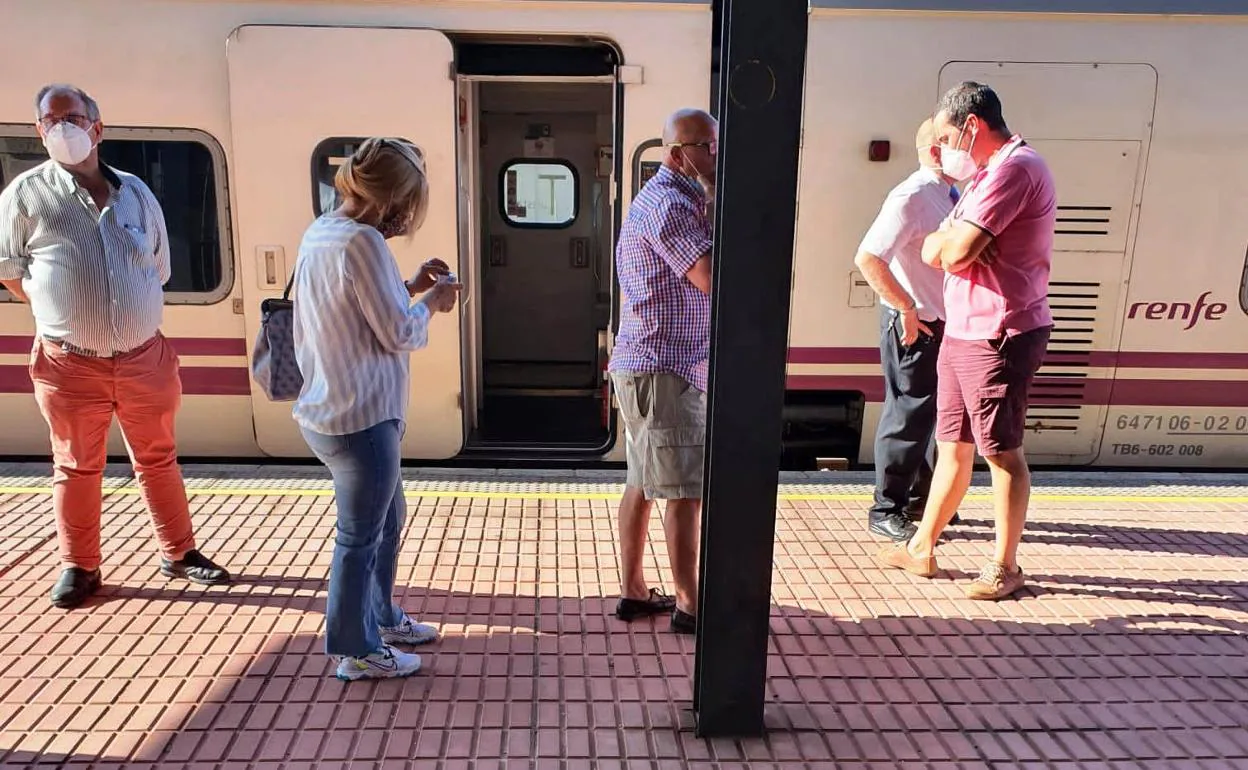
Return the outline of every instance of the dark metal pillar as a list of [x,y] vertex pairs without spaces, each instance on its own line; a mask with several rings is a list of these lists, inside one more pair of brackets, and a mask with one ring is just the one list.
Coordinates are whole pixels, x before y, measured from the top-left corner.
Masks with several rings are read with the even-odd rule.
[[721,120],[714,232],[711,350],[700,581],[699,631],[696,643],[694,702],[699,736],[753,735],[762,734],[772,566],[788,335],[808,13],[807,0],[715,0],[722,20],[717,117]]

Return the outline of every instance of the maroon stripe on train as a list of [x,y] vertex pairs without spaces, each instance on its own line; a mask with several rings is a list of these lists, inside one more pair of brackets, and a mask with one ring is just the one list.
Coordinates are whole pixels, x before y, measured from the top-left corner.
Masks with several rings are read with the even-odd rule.
[[[1032,405],[1092,405],[1178,407],[1248,407],[1248,387],[1236,380],[1085,379],[1081,393],[1072,393],[1072,398],[1062,398],[1061,393],[1072,385],[1070,378],[1038,377],[1034,386]],[[858,375],[790,375],[787,379],[788,388],[794,390],[830,390],[862,392],[867,401],[880,402],[884,396],[882,376]]]
[[[1034,405],[1088,404],[1093,405],[1199,407],[1248,407],[1248,389],[1240,381],[1224,380],[1085,379],[1080,393],[1071,398],[1062,398],[1061,393],[1073,383],[1069,378],[1040,377],[1036,379]],[[210,367],[182,366],[183,393],[190,395],[244,396],[251,394],[249,369],[239,367]],[[867,401],[878,402],[883,400],[883,381],[880,375],[790,375],[787,379],[788,388],[795,390],[833,390],[862,392]],[[26,365],[0,365],[0,393],[31,393],[33,390]]]
[[[1248,353],[1217,352],[1095,351],[1082,353],[1050,351],[1046,360],[1047,365],[1084,365],[1098,367],[1199,369],[1248,369]],[[879,350],[873,347],[797,347],[789,349],[788,360],[789,364],[879,364]],[[247,351],[245,338],[211,338],[179,337],[170,339],[179,355],[212,356],[245,356]],[[0,335],[0,354],[26,354],[31,350],[33,339],[25,335]]]
[[[1248,369],[1248,353],[1217,352],[1105,351],[1071,352],[1049,350],[1045,364],[1051,365],[1103,367],[1197,369]],[[880,364],[878,347],[844,347],[838,348],[798,347],[789,349],[788,360],[789,364]]]
[[[246,341],[241,338],[169,338],[176,351],[180,355],[209,356],[246,356]],[[24,335],[0,335],[0,354],[28,354],[33,346],[33,337]]]
[[[181,366],[180,371],[184,395],[236,396],[249,396],[251,392],[249,369],[236,367],[215,367]],[[33,386],[30,379],[28,366],[24,365],[0,365],[0,393],[33,393]]]

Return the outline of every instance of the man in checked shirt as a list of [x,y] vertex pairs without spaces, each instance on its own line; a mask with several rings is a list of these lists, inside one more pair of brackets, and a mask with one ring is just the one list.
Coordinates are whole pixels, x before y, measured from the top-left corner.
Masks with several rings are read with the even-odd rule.
[[176,455],[173,421],[182,396],[177,354],[159,331],[163,310],[163,285],[171,275],[168,239],[161,207],[148,187],[138,178],[100,163],[97,150],[103,128],[97,103],[80,88],[51,84],[36,95],[37,129],[52,159],[14,179],[0,194],[0,283],[18,299],[30,303],[37,331],[30,368],[37,404],[50,428],[54,470],[53,502],[64,569],[49,598],[56,607],[70,608],[80,604],[101,587],[101,490],[108,430],[116,414],[163,554],[159,570],[166,576],[207,584],[227,583],[229,574],[196,550],[187,498]]
[[[609,367],[626,432],[627,482],[619,513],[622,571],[622,595],[615,614],[625,621],[671,611],[671,630],[680,633],[696,633],[698,535],[701,501],[709,344],[712,230],[708,215],[715,180],[718,127],[716,120],[701,110],[684,109],[670,116],[662,137],[667,150],[660,169],[632,202],[620,234],[615,263],[623,297],[620,325]],[[666,500],[665,533],[676,592],[673,598],[647,587],[642,563],[651,508],[655,499]]]

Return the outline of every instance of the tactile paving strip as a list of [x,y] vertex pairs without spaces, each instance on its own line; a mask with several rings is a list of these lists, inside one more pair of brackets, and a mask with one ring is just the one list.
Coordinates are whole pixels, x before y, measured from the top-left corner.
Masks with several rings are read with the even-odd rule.
[[[413,493],[602,495],[619,493],[624,481],[624,470],[552,470],[409,468],[404,470],[405,489]],[[1237,498],[1248,495],[1248,474],[1229,473],[1077,472],[1037,472],[1033,473],[1033,493],[1042,496],[1073,497]],[[317,465],[255,465],[188,465],[183,468],[188,489],[197,491],[238,490],[283,492],[333,489],[327,470]],[[874,479],[870,472],[783,472],[779,474],[779,495],[863,496],[872,493]],[[46,487],[52,481],[46,467],[34,464],[0,463],[0,487]],[[133,486],[133,474],[126,465],[110,465],[106,472],[105,489],[118,489]],[[981,471],[973,476],[972,491],[980,494],[990,489],[990,475]]]

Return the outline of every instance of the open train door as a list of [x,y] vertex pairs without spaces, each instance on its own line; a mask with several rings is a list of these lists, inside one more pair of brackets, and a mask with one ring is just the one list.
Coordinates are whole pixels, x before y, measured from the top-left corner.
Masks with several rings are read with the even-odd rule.
[[[452,69],[454,54],[451,42],[439,31],[420,29],[382,29],[249,25],[234,30],[227,43],[232,135],[232,175],[247,332],[251,346],[260,327],[260,301],[280,295],[295,259],[302,234],[317,215],[335,205],[332,181],[335,170],[364,137],[379,135],[402,137],[420,145],[426,157],[431,196],[428,218],[411,242],[390,241],[404,276],[411,276],[425,259],[438,256],[459,272],[455,158],[457,113]],[[412,355],[412,387],[403,456],[418,459],[443,459],[457,454],[462,447],[460,324],[454,314],[435,316],[427,348]],[[270,402],[253,381],[254,424],[259,448],[273,456],[305,456],[309,453],[290,414],[291,404]],[[340,65],[345,62],[361,62],[363,69]]]

